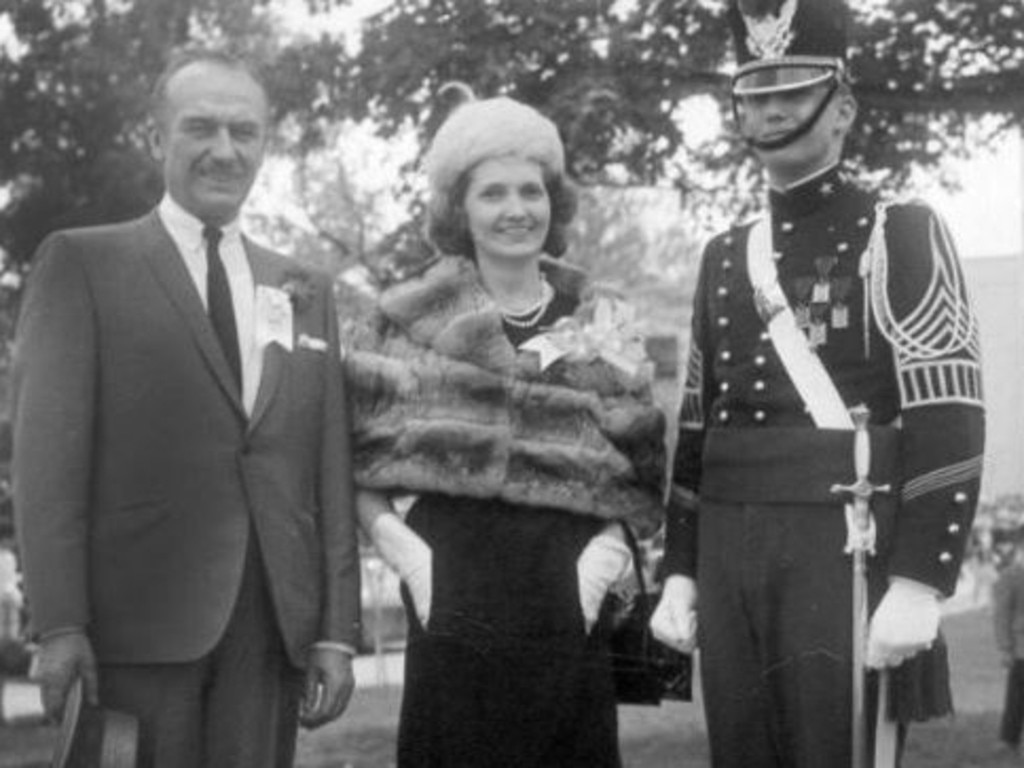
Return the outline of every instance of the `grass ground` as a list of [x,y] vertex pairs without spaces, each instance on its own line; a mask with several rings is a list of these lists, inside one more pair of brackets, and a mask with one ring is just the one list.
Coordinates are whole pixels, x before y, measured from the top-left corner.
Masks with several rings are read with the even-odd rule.
[[[912,727],[902,768],[1003,768],[1014,763],[1000,762],[993,754],[1003,693],[1003,672],[993,647],[990,613],[982,607],[949,617],[943,624],[951,646],[952,674],[957,714],[951,718]],[[301,738],[298,765],[302,768],[386,768],[393,766],[394,732],[400,701],[399,688],[369,688],[358,690],[347,716],[337,723]],[[709,761],[703,726],[703,713],[699,704],[670,703],[659,708],[629,707],[620,708],[620,731],[625,768],[709,768]]]
[[[948,618],[945,625],[951,648],[953,683],[958,713],[949,719],[916,726],[912,730],[903,768],[1003,768],[1014,763],[1001,762],[992,755],[1002,699],[1003,673],[993,649],[990,616],[987,609],[975,609]],[[394,765],[394,739],[402,689],[398,687],[359,688],[345,716],[340,721],[313,733],[304,733],[300,740],[297,768],[385,768]],[[620,730],[626,768],[708,768],[709,764],[703,730],[703,715],[699,704],[668,704],[659,708],[625,707],[620,710]],[[49,734],[41,729],[31,730],[0,729],[0,768],[24,768],[46,764]]]

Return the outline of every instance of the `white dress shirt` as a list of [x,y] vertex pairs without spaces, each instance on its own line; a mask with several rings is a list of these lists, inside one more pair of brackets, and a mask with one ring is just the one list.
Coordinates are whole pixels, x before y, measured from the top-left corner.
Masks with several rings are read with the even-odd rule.
[[[228,280],[236,323],[241,361],[242,391],[242,402],[247,413],[251,415],[263,367],[263,349],[256,344],[254,311],[255,301],[255,286],[252,271],[244,247],[237,218],[236,219],[220,229],[223,233],[219,250]],[[205,225],[166,194],[158,207],[158,215],[175,243],[204,306],[208,308],[207,297],[207,275],[206,242],[202,233]]]

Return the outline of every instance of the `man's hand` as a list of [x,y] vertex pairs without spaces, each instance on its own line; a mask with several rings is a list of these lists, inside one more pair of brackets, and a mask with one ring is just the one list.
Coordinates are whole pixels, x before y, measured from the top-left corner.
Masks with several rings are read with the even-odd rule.
[[70,630],[47,637],[40,641],[39,648],[33,667],[32,677],[40,682],[44,708],[48,717],[57,720],[61,717],[70,688],[77,678],[82,678],[85,698],[91,704],[98,705],[98,676],[96,660],[91,644],[84,631]]
[[625,576],[632,564],[632,556],[621,528],[618,524],[610,524],[590,540],[577,560],[577,573],[580,604],[585,623],[585,628],[588,634],[598,618],[602,603],[611,585]]
[[693,578],[673,574],[667,578],[663,588],[661,599],[650,620],[650,625],[653,637],[669,647],[684,653],[692,653],[697,644],[697,612],[698,588]]
[[869,628],[866,657],[866,666],[877,669],[899,666],[903,661],[932,646],[938,635],[940,608],[937,590],[910,579],[894,578],[871,619]]
[[300,707],[299,720],[304,727],[313,729],[332,721],[342,714],[348,704],[354,688],[354,680],[351,655],[337,648],[315,647],[308,654],[304,697]]

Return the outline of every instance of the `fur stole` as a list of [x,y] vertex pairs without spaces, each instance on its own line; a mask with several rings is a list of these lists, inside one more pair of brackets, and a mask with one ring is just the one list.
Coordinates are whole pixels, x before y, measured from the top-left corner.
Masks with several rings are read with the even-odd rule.
[[[537,354],[516,350],[505,335],[500,311],[480,284],[475,265],[461,257],[442,257],[418,276],[387,289],[380,298],[377,316],[351,337],[353,345],[345,357],[353,404],[356,479],[363,487],[406,492],[435,492],[556,508],[569,512],[628,521],[641,535],[651,534],[660,526],[663,515],[661,499],[665,465],[665,417],[652,402],[649,385],[627,381],[601,359],[586,363],[556,362],[541,372]],[[580,270],[551,260],[543,263],[546,276],[556,291],[585,297],[585,280]]]

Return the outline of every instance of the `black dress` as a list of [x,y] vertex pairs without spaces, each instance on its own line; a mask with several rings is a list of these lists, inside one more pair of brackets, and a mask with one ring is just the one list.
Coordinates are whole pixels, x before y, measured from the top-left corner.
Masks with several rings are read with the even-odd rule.
[[[428,629],[423,630],[404,593],[410,625],[398,751],[399,768],[616,768],[621,765],[618,749],[616,709],[603,629],[598,627],[587,636],[579,602],[576,563],[587,542],[606,524],[602,520],[552,509],[519,506],[499,501],[426,494],[411,508],[407,523],[427,542],[433,551],[432,603]],[[574,308],[573,299],[558,293],[536,325],[529,329],[506,324],[506,333],[516,346]]]

